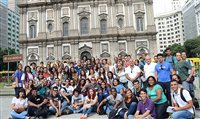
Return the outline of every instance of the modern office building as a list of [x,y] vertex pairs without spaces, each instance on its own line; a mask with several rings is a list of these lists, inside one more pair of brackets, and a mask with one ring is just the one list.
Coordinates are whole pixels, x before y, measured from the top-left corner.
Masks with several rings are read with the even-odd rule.
[[7,19],[8,21],[8,10],[6,6],[1,2],[0,3],[0,48],[1,48],[3,49],[8,48],[8,41],[7,43],[8,37],[7,39],[8,32],[7,27],[8,23]]
[[3,5],[8,6],[8,0],[0,0],[0,1]]
[[41,61],[45,62],[50,61],[72,59],[77,60],[85,56],[88,58],[94,57],[103,58],[110,58],[112,59],[119,54],[124,55],[129,54],[133,57],[139,57],[142,53],[146,53],[152,56],[157,54],[156,41],[156,31],[153,12],[153,0],[136,1],[134,0],[85,0],[79,1],[41,0],[28,1],[26,0],[19,0],[20,14],[20,52],[23,54],[24,64],[28,64],[32,62],[38,63]]
[[18,14],[11,10],[1,2],[0,3],[0,47],[3,49],[7,48],[14,49],[19,52],[19,45],[18,41],[19,35],[19,14]]
[[19,21],[20,17],[19,19],[19,14],[17,14],[13,11],[9,9],[8,10],[8,22],[7,20],[8,24],[7,27],[8,33],[8,37],[7,35],[8,39],[8,47],[12,49],[15,49],[18,53],[19,51],[19,45],[18,41],[19,37]]
[[198,37],[200,34],[200,0],[194,0],[195,4],[195,14],[196,18],[195,16],[196,20],[197,32]]
[[183,44],[185,40],[184,33],[183,17],[181,9],[180,11],[174,11],[167,13],[161,15],[157,17],[155,17],[155,21],[156,27],[158,33],[157,34],[157,44],[158,52],[162,52],[169,46],[175,43],[184,45]]
[[182,9],[183,15],[184,30],[185,32],[184,31],[185,38],[186,40],[196,38],[198,36],[197,29],[197,21],[195,11],[195,4],[194,0],[188,0],[186,4],[184,5]]

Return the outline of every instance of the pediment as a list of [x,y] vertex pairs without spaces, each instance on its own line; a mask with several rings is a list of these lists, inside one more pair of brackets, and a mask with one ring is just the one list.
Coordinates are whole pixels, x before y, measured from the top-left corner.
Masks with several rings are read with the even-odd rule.
[[104,52],[99,56],[102,57],[110,57],[110,54],[108,52]]
[[79,11],[78,15],[83,16],[87,16],[91,13],[90,12],[84,11],[80,12]]
[[55,57],[51,55],[47,57],[46,60],[55,60]]
[[71,56],[67,54],[66,53],[63,57],[62,55],[62,60],[71,59]]

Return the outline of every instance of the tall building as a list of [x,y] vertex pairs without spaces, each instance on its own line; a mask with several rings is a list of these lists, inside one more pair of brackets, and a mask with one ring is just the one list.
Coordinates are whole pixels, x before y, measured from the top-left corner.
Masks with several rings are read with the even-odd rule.
[[32,62],[38,63],[41,61],[50,61],[72,59],[79,59],[85,56],[88,58],[94,57],[105,58],[112,58],[120,54],[122,55],[129,54],[133,57],[137,57],[143,53],[147,53],[152,56],[157,54],[156,43],[156,31],[154,22],[153,7],[153,0],[142,0],[144,1],[126,0],[78,0],[74,1],[40,0],[29,1],[25,0],[19,0],[20,14],[20,52],[23,54],[24,64],[28,64]]
[[184,6],[182,10],[183,14],[184,32],[186,40],[187,39],[192,39],[198,36],[197,29],[197,21],[195,17],[196,17],[195,12],[195,5],[194,0],[188,0],[186,4]]
[[16,49],[14,50],[19,51],[19,45],[18,41],[19,35],[19,14],[18,14],[11,10],[1,2],[0,5],[0,47],[3,49],[7,48]]
[[175,11],[177,12],[171,11],[173,12],[166,13],[162,15],[158,16],[160,17],[155,17],[155,21],[156,27],[158,34],[156,35],[157,37],[157,44],[158,52],[162,52],[169,46],[173,45],[175,43],[184,45],[183,44],[185,40],[184,33],[183,17],[182,12],[183,11]]
[[197,32],[198,37],[200,34],[200,0],[196,0],[194,1],[195,3],[195,16],[196,20]]
[[19,14],[18,14],[13,11],[9,9],[8,10],[8,26],[7,24],[8,29],[7,27],[8,33],[8,37],[7,35],[8,39],[8,47],[12,49],[15,49],[15,51],[19,52],[19,45],[18,41],[19,37],[19,21],[20,17],[19,19]]
[[160,14],[167,13],[173,11],[182,9],[183,6],[187,0],[153,0],[154,2],[153,6],[154,8],[154,14],[155,16],[159,16]]
[[3,5],[8,6],[8,0],[0,0],[0,1],[2,4]]
[[1,2],[0,3],[0,48],[1,48],[3,49],[8,48],[8,41],[7,43],[8,37],[7,38],[8,33],[7,26],[8,25],[7,21],[8,23],[8,10],[6,6]]
[[182,8],[188,0],[171,0],[172,10],[178,10],[182,9]]
[[17,14],[19,14],[19,7],[17,5],[19,1],[20,0],[8,0],[8,8],[13,11]]

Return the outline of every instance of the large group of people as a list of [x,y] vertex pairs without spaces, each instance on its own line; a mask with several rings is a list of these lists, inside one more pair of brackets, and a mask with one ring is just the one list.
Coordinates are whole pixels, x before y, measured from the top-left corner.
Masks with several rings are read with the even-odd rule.
[[[170,49],[167,49],[165,58],[162,54],[158,54],[152,58],[149,55],[143,54],[138,61],[129,55],[114,57],[114,61],[112,64],[111,59],[104,59],[94,58],[88,59],[85,57],[77,61],[73,61],[69,59],[63,62],[57,61],[53,63],[49,62],[45,64],[42,62],[38,65],[34,62],[23,68],[22,64],[18,64],[17,70],[14,75],[15,89],[15,96],[12,101],[12,106],[11,118],[15,119],[22,118],[46,118],[50,115],[54,115],[57,117],[70,114],[81,113],[80,119],[86,119],[92,113],[96,113],[100,115],[108,114],[108,118],[141,119],[164,119],[170,117],[174,119],[190,119],[194,118],[194,114],[192,98],[194,97],[194,87],[192,81],[192,79],[195,73],[195,69],[191,61],[187,60],[185,52],[177,52],[176,56],[172,56]],[[167,111],[168,106],[171,106],[173,110],[171,116]]]

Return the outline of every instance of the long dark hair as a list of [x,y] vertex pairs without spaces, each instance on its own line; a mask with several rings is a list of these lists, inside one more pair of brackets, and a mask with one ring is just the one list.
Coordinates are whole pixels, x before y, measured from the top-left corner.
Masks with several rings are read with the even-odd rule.
[[[89,89],[87,92],[87,95],[89,99],[94,99],[96,95],[96,93],[95,89],[91,89],[93,88]],[[94,91],[93,92],[93,95],[90,95],[90,90]]]
[[31,74],[31,70],[30,66],[25,66],[24,70],[25,76],[25,81],[26,83],[29,79],[28,72],[26,70],[28,67],[30,70],[29,74],[30,72]]
[[147,79],[148,86],[150,86],[149,83],[148,83],[150,78],[152,78],[154,81],[154,85],[158,84],[157,83],[157,82],[154,76],[149,76]]
[[18,92],[17,96],[15,97],[18,98],[19,98],[19,93],[22,92],[23,94],[22,98],[25,99],[26,97],[25,89],[21,88]]

